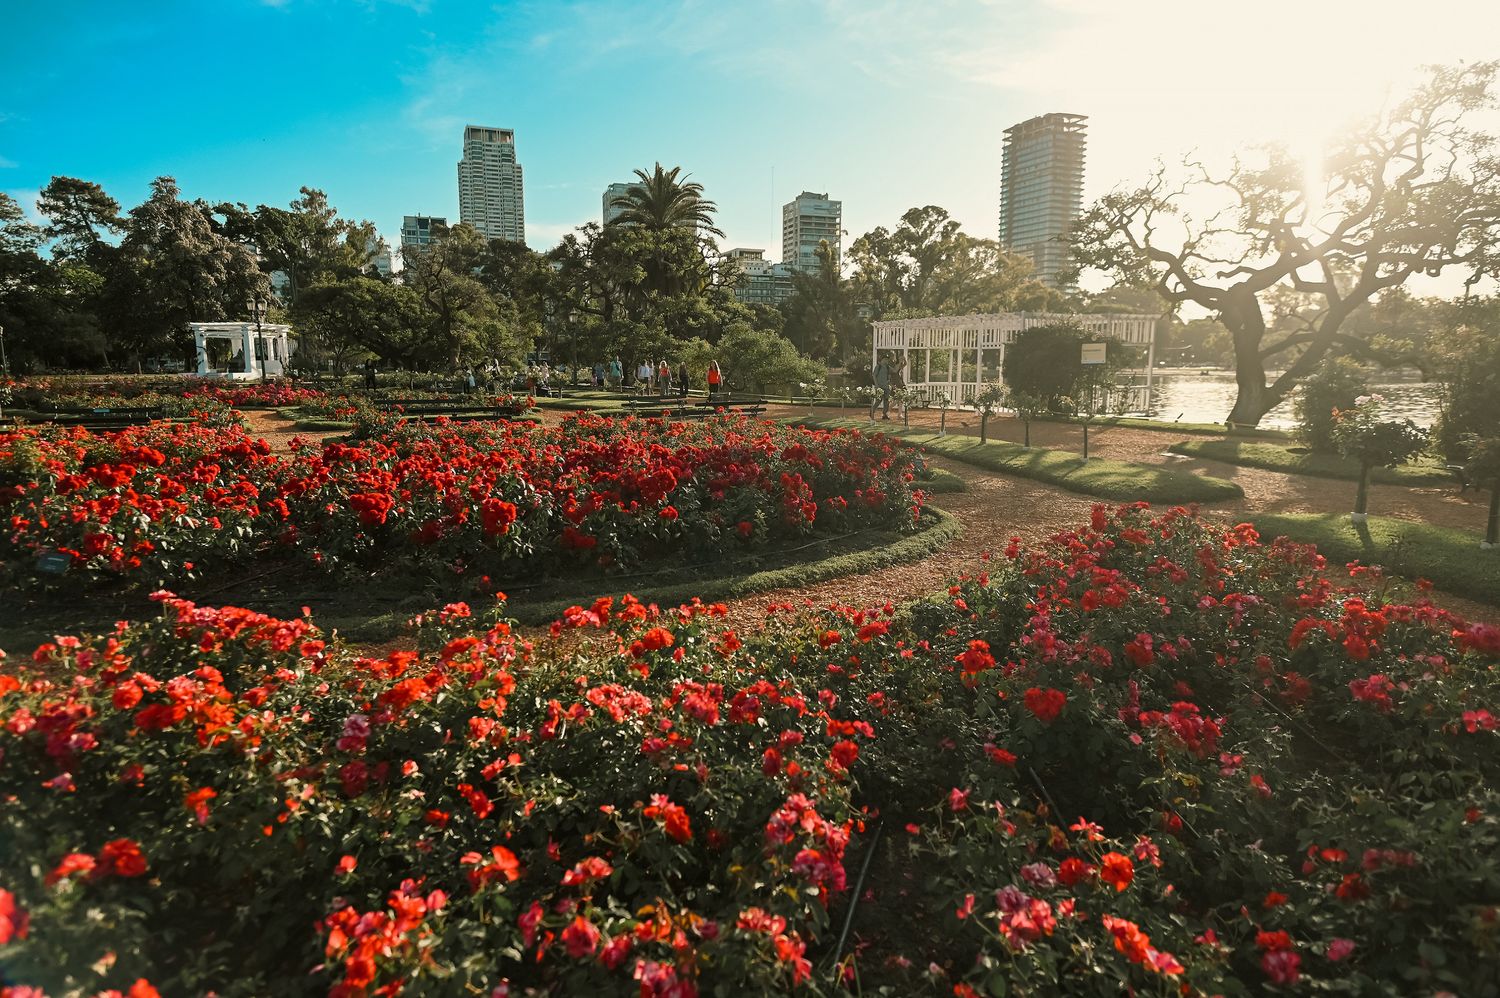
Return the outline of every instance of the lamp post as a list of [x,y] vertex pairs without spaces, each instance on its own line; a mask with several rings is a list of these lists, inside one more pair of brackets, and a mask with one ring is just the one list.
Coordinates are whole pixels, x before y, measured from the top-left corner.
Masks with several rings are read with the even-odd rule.
[[3,404],[7,397],[9,376],[8,359],[5,348],[4,333],[4,326],[0,324],[0,368],[8,385],[0,386],[0,416],[3,416]]
[[253,310],[256,326],[256,351],[259,356],[261,367],[261,379],[263,384],[267,381],[266,358],[266,350],[262,332],[262,319],[265,308],[265,301],[262,293],[257,291],[253,300]]

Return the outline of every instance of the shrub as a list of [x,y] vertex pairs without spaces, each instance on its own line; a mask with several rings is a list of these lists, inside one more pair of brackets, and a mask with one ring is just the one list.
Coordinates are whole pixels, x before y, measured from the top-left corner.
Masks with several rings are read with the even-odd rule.
[[1012,392],[1052,401],[1073,397],[1085,375],[1108,381],[1118,371],[1139,361],[1139,351],[1113,338],[1102,337],[1108,344],[1106,364],[1090,372],[1081,364],[1081,345],[1086,342],[1098,342],[1100,338],[1068,322],[1023,329],[1005,349],[1003,371],[1005,383]]
[[1295,398],[1294,407],[1299,439],[1314,451],[1333,452],[1337,449],[1333,441],[1333,410],[1353,407],[1356,399],[1367,394],[1367,382],[1363,369],[1349,357],[1336,357],[1325,361],[1304,380]]
[[[834,993],[853,980],[868,994],[1244,994],[1297,985],[1309,993],[1493,995],[1500,888],[1500,752],[1500,631],[1463,622],[1424,602],[1383,604],[1361,570],[1331,572],[1313,550],[1134,506],[1095,509],[1089,524],[1030,550],[1013,540],[991,569],[898,616],[893,607],[774,613],[754,632],[727,628],[723,607],[696,604],[664,612],[626,598],[572,608],[546,633],[524,640],[505,621],[458,603],[419,618],[413,640],[378,657],[361,656],[302,621],[163,597],[163,618],[94,638],[60,638],[0,667],[0,959],[13,982],[84,995],[146,979],[167,994],[676,994]],[[832,970],[843,919],[857,899],[853,933]]]
[[385,416],[354,442],[303,443],[292,455],[278,454],[240,429],[157,423],[117,433],[26,429],[0,435],[0,508],[12,526],[0,539],[0,565],[13,580],[29,578],[37,555],[56,550],[71,559],[71,578],[126,578],[149,584],[285,553],[321,570],[430,571],[477,581],[534,573],[620,570],[664,555],[714,558],[812,534],[873,527],[912,529],[922,498],[911,490],[910,455],[892,441],[850,432],[788,427],[719,415],[698,423],[576,415],[549,429],[526,423],[423,423]]
[[1480,326],[1462,326],[1449,332],[1439,341],[1438,380],[1442,388],[1443,408],[1433,432],[1437,448],[1449,462],[1462,463],[1469,458],[1464,439],[1469,435],[1483,437],[1494,433],[1500,425],[1500,334],[1493,321]]

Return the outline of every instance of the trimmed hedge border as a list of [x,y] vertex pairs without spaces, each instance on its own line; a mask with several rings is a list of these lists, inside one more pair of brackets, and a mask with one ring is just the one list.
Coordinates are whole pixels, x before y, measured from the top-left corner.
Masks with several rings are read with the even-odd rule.
[[[1360,473],[1359,464],[1335,455],[1316,453],[1299,454],[1279,445],[1263,442],[1221,439],[1201,441],[1180,441],[1169,446],[1168,450],[1173,453],[1257,469],[1329,479],[1358,481]],[[1412,485],[1452,484],[1455,478],[1445,470],[1428,464],[1393,468],[1373,468],[1371,480],[1379,484]]]
[[1354,525],[1346,512],[1341,514],[1259,514],[1249,519],[1266,541],[1280,535],[1298,542],[1312,544],[1332,562],[1359,561],[1366,564],[1378,564],[1404,579],[1425,579],[1442,591],[1500,608],[1500,550],[1481,550],[1481,534],[1393,518],[1371,516],[1365,525]]
[[1228,480],[1147,465],[1103,459],[1084,460],[1073,452],[1031,448],[999,440],[982,443],[972,436],[940,436],[924,431],[899,427],[871,429],[868,423],[855,420],[823,420],[787,419],[783,421],[829,428],[855,429],[890,434],[940,455],[991,471],[1035,480],[1086,496],[1121,502],[1144,500],[1154,504],[1174,505],[1187,503],[1224,501],[1244,497],[1240,486]]
[[[697,579],[688,582],[632,590],[638,599],[664,606],[674,606],[698,597],[707,602],[735,599],[778,589],[806,586],[845,576],[864,574],[896,565],[919,561],[945,547],[963,533],[963,525],[954,515],[933,507],[924,507],[934,522],[917,533],[901,538],[890,545],[762,571]],[[524,623],[544,623],[558,618],[567,608],[581,602],[576,598],[509,607],[507,613]]]

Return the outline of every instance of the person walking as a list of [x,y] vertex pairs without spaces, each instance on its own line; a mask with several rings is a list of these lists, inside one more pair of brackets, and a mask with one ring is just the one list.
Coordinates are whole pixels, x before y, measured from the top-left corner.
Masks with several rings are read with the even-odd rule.
[[873,379],[875,391],[872,395],[869,416],[870,421],[874,421],[877,407],[882,407],[884,421],[889,419],[889,409],[891,394],[891,385],[892,371],[889,363],[883,356],[878,360],[873,373]]
[[710,360],[706,377],[709,403],[712,404],[715,400],[723,381],[722,373],[717,360]]
[[686,363],[679,363],[677,370],[677,376],[678,380],[677,384],[679,403],[685,403],[687,398],[689,387],[689,380],[688,367]]
[[622,360],[618,356],[610,361],[609,374],[609,386],[617,390],[623,386],[623,373],[624,369]]
[[637,382],[636,389],[637,394],[646,395],[650,393],[654,370],[651,363],[647,360],[642,360],[638,365],[636,371]]
[[466,366],[464,372],[467,394],[474,394],[476,387],[476,380],[472,366]]
[[593,386],[596,390],[603,388],[606,368],[602,360],[595,362],[592,369],[592,380]]
[[663,359],[658,362],[657,373],[657,382],[659,392],[663,398],[669,393],[672,385],[671,374],[671,369],[666,361]]

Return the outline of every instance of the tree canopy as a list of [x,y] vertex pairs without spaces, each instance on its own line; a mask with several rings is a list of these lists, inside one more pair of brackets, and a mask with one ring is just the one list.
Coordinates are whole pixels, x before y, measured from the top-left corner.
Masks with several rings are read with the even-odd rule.
[[[1385,360],[1397,359],[1348,321],[1360,306],[1417,274],[1435,275],[1456,267],[1469,285],[1500,274],[1500,161],[1493,138],[1472,128],[1474,117],[1494,107],[1495,62],[1447,68],[1435,67],[1409,96],[1340,136],[1321,159],[1321,182],[1308,184],[1306,163],[1283,146],[1269,146],[1220,170],[1192,161],[1177,176],[1160,167],[1143,187],[1109,194],[1093,205],[1073,229],[1073,247],[1078,267],[1101,269],[1127,285],[1153,288],[1173,305],[1192,302],[1214,313],[1232,336],[1238,393],[1229,422],[1254,426],[1331,352]],[[1305,295],[1302,327],[1278,335],[1272,310],[1276,295]]]

